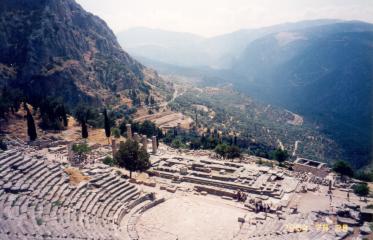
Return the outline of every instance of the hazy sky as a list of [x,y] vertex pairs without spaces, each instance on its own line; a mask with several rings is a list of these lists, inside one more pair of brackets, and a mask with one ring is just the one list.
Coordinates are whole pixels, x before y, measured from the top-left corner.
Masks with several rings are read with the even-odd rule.
[[353,19],[373,22],[373,0],[77,0],[85,9],[103,18],[115,32],[134,27],[146,27],[183,32],[188,32],[206,36],[210,36],[233,31],[244,28],[252,28],[287,22],[309,19],[327,18],[348,19]]

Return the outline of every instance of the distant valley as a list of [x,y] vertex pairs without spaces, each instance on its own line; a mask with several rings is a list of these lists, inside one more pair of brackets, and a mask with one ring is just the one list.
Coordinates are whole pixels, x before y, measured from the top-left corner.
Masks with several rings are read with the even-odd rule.
[[[278,25],[261,29],[243,30],[228,34],[207,39],[193,35],[146,29],[134,29],[118,34],[118,38],[123,47],[143,63],[156,69],[164,74],[172,74],[194,78],[202,86],[219,86],[230,85],[235,89],[265,103],[284,108],[301,115],[315,124],[315,129],[336,141],[336,146],[342,154],[341,158],[348,160],[357,168],[369,164],[372,159],[372,129],[373,33],[373,24],[355,21],[316,20]],[[174,40],[170,45],[163,39]]]

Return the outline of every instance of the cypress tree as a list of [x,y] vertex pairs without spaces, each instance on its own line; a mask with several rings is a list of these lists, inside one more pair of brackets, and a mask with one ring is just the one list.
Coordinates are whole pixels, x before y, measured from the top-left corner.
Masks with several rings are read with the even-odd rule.
[[150,96],[150,104],[153,105],[155,104],[155,100],[153,96]]
[[110,129],[110,125],[109,120],[107,115],[107,111],[108,110],[104,109],[104,122],[105,134],[108,139],[108,143],[109,145],[109,140],[111,133]]
[[64,128],[65,127],[69,126],[68,125],[68,121],[65,107],[63,104],[62,109],[62,116]]
[[88,129],[85,121],[83,121],[81,127],[82,125],[82,138],[87,139],[88,137]]
[[26,105],[25,103],[27,114],[27,125],[28,135],[30,139],[30,141],[35,141],[37,138],[37,134],[34,120],[32,115],[30,111]]

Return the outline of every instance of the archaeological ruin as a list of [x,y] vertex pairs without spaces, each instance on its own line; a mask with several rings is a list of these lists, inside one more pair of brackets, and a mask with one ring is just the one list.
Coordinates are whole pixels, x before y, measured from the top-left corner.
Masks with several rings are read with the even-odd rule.
[[209,151],[199,150],[176,150],[162,144],[158,146],[156,136],[149,139],[144,135],[129,132],[128,137],[138,141],[151,154],[150,158],[152,165],[150,169],[129,179],[126,171],[101,163],[105,156],[113,156],[117,150],[118,141],[113,139],[109,145],[91,145],[93,150],[82,165],[73,165],[71,160],[75,158],[71,142],[66,142],[56,139],[48,139],[29,145],[21,141],[9,141],[10,150],[0,152],[0,239],[126,239],[136,240],[165,239],[337,239],[349,239],[353,236],[368,236],[372,233],[366,222],[372,220],[373,212],[366,206],[370,203],[350,192],[354,182],[349,180],[343,182],[323,164],[303,159],[294,162],[292,170],[274,165],[271,161],[252,156],[244,156],[238,159],[226,160],[219,158]]

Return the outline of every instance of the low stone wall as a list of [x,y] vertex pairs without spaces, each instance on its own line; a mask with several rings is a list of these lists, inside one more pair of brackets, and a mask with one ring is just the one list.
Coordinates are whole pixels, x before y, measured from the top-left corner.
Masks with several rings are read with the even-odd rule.
[[194,188],[196,191],[201,192],[206,192],[213,195],[221,196],[225,196],[233,198],[237,197],[236,196],[236,195],[233,191],[229,190],[222,189],[211,187],[200,185],[195,185]]
[[149,209],[154,207],[164,202],[165,202],[165,198],[161,198],[159,199],[158,199],[146,205],[142,208],[141,207],[140,213],[142,213],[148,210]]

